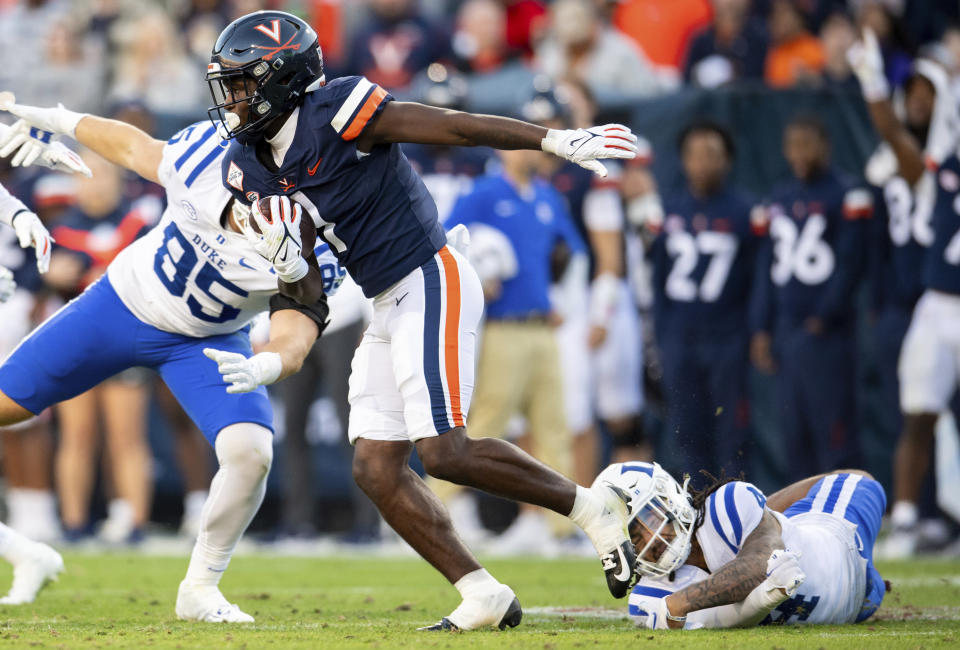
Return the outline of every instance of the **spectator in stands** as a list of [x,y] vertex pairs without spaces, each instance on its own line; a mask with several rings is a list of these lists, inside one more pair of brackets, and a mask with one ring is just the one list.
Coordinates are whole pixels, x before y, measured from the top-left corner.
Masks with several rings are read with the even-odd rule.
[[534,45],[542,36],[547,24],[547,3],[540,0],[505,0],[506,14],[506,40],[508,47],[519,50],[527,57],[532,57],[534,50]]
[[121,49],[115,59],[114,81],[108,95],[114,101],[140,100],[152,113],[196,116],[203,113],[209,101],[208,91],[203,82],[202,65],[187,56],[186,45],[178,36],[172,20],[160,9],[149,9],[140,14],[122,20],[113,28]]
[[[563,388],[549,292],[551,277],[551,259],[555,246],[562,240],[574,254],[586,252],[584,244],[573,227],[562,196],[547,183],[536,176],[542,153],[537,151],[499,151],[504,170],[477,180],[472,191],[458,200],[447,223],[448,229],[459,223],[469,226],[471,233],[470,255],[475,261],[487,301],[473,402],[470,408],[470,428],[480,437],[505,437],[511,418],[519,414],[525,418],[532,443],[532,454],[566,476],[571,472],[571,439],[563,406]],[[522,515],[514,526],[538,531],[523,538],[541,550],[552,540],[541,510],[531,507],[521,509]],[[562,518],[549,519],[555,535],[568,535],[573,532]],[[451,497],[459,491],[455,485],[437,483],[440,496]]]
[[714,17],[710,26],[693,38],[688,48],[684,68],[684,80],[702,87],[712,88],[737,80],[751,79],[762,80],[768,44],[766,31],[761,21],[750,16],[750,0],[713,0]]
[[[138,541],[149,515],[152,485],[150,454],[146,441],[147,377],[142,369],[132,369],[79,396],[58,405],[61,433],[56,465],[57,485],[65,533],[69,541],[79,539],[88,532],[90,499],[97,467],[97,441],[101,417],[104,424],[115,498],[111,503],[107,522],[101,531],[103,538],[114,543]],[[83,158],[93,173],[93,178],[78,180],[76,206],[66,212],[52,233],[57,243],[45,281],[65,297],[71,297],[99,278],[108,264],[122,249],[156,222],[160,214],[160,203],[152,198],[133,204],[124,199],[122,178],[119,168],[88,152]]]
[[452,48],[456,67],[463,73],[486,73],[496,70],[509,60],[519,56],[520,51],[511,48],[506,39],[507,33],[507,14],[502,3],[495,0],[468,0],[460,8],[457,15],[457,27],[452,39]]
[[750,438],[750,406],[747,387],[748,361],[748,313],[754,287],[760,238],[751,221],[753,202],[726,181],[734,156],[733,138],[724,127],[709,121],[696,121],[685,128],[678,140],[687,186],[663,202],[664,221],[648,220],[647,224],[656,236],[649,251],[654,270],[654,326],[662,364],[668,440],[663,445],[679,453],[679,470],[690,472],[696,482],[703,479],[695,474],[699,468],[736,475],[745,468]]
[[41,68],[47,56],[44,46],[47,42],[52,27],[68,17],[70,9],[70,3],[63,0],[21,0],[7,9],[0,9],[0,59],[9,63],[0,68],[0,88],[22,95],[24,100],[37,101],[23,94],[25,87],[21,85],[30,82],[24,72]]
[[685,54],[691,37],[709,24],[712,13],[710,0],[671,0],[667,2],[660,0],[622,0],[617,6],[614,15],[615,26],[636,41],[653,64],[671,69],[678,75],[682,72]]
[[779,395],[781,444],[789,456],[787,481],[846,467],[861,466],[856,393],[855,293],[865,267],[869,220],[873,215],[872,195],[865,185],[859,185],[830,167],[830,138],[824,125],[813,116],[799,116],[790,121],[784,130],[783,151],[794,177],[773,190],[766,212],[770,235],[761,257],[761,270],[751,352],[756,367],[768,373],[773,369],[769,333],[775,333],[777,363],[780,372]]
[[805,23],[806,18],[800,9],[796,0],[773,0],[768,22],[771,41],[765,64],[765,82],[772,87],[787,87],[803,84],[810,85],[818,79],[825,64],[825,54],[821,42],[807,30]]
[[660,77],[635,43],[612,27],[601,22],[592,0],[558,0],[551,7],[550,29],[545,39],[537,49],[537,61],[545,73],[554,80],[571,78],[586,84],[601,101],[612,94],[620,96],[627,95],[650,96],[661,94],[671,87],[670,81]]
[[65,16],[50,25],[43,43],[45,54],[43,61],[27,73],[18,75],[16,82],[10,89],[25,101],[31,101],[44,106],[61,102],[84,111],[94,110],[102,105],[105,74],[103,58],[99,49],[86,40],[80,38]]
[[393,91],[401,91],[407,87],[417,72],[427,67],[432,62],[447,57],[446,39],[438,28],[430,23],[417,11],[416,0],[368,0],[369,10],[365,22],[356,31],[350,41],[347,58],[344,63],[349,73],[366,76],[369,80]]
[[824,53],[823,81],[826,85],[853,89],[857,88],[857,83],[847,59],[847,52],[855,41],[857,36],[853,22],[847,14],[840,10],[829,15],[822,24],[819,34]]

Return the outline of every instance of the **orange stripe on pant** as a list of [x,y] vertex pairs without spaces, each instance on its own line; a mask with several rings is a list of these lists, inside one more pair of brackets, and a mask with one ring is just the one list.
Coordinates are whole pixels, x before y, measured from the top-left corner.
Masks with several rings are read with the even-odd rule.
[[446,287],[446,305],[444,339],[445,372],[450,400],[450,405],[454,427],[460,427],[465,426],[461,408],[459,369],[459,329],[461,298],[460,293],[460,276],[457,264],[448,248],[444,246],[438,252],[443,268]]
[[377,86],[367,99],[363,106],[342,136],[343,140],[349,141],[358,137],[369,120],[374,114],[377,108],[388,93],[382,87]]

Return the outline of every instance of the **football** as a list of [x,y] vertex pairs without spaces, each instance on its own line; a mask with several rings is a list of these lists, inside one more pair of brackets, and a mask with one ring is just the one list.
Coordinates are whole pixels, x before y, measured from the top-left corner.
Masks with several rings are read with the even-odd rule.
[[[292,199],[289,200],[293,206],[299,206],[301,211],[300,226],[300,231],[302,246],[303,250],[312,251],[316,244],[317,235],[315,227],[309,213],[302,205]],[[260,212],[271,222],[279,216],[272,214],[270,197],[264,197],[257,200],[257,205]],[[250,218],[250,224],[253,230],[258,233],[260,232],[255,219]]]

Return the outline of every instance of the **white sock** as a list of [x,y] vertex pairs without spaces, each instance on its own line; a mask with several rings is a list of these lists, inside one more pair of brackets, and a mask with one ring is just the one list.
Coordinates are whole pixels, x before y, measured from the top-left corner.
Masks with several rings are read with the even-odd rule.
[[6,496],[8,515],[7,522],[10,527],[19,531],[29,531],[27,536],[32,536],[36,539],[44,539],[59,536],[60,526],[54,492],[49,490],[22,488],[8,488]]
[[917,525],[918,517],[918,510],[915,503],[901,500],[894,503],[891,513],[891,522],[894,527],[899,528],[912,528]]
[[266,482],[272,459],[272,435],[268,429],[252,423],[240,423],[224,428],[218,435],[215,446],[220,467],[213,479],[208,497],[202,511],[200,529],[191,557],[185,580],[189,584],[198,586],[207,585],[216,586],[227,567],[238,541],[261,505],[266,489]]
[[184,512],[184,518],[188,518],[200,515],[210,493],[204,490],[196,490],[188,492],[184,496],[183,504]]
[[485,569],[481,568],[465,575],[454,584],[455,587],[459,592],[464,600],[489,593],[491,589],[500,585],[500,583],[488,573]]
[[12,564],[16,565],[22,561],[30,557],[32,548],[34,544],[31,540],[2,523],[0,523],[0,557]]
[[574,505],[568,516],[571,520],[584,530],[603,513],[603,504],[597,496],[587,488],[578,485]]

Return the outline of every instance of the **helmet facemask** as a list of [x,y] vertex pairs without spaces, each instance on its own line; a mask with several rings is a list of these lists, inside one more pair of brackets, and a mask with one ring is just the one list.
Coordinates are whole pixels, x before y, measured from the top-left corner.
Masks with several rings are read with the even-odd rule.
[[631,507],[631,517],[628,528],[632,540],[637,547],[636,572],[643,576],[659,577],[667,575],[681,566],[690,554],[695,516],[687,491],[689,476],[681,486],[656,464],[649,494],[635,497]]
[[260,95],[260,82],[270,71],[271,66],[264,61],[255,61],[242,66],[233,68],[223,68],[217,63],[209,63],[206,78],[214,103],[208,110],[208,117],[217,125],[223,139],[230,139],[246,132],[260,132],[275,115],[271,115],[271,104]]

